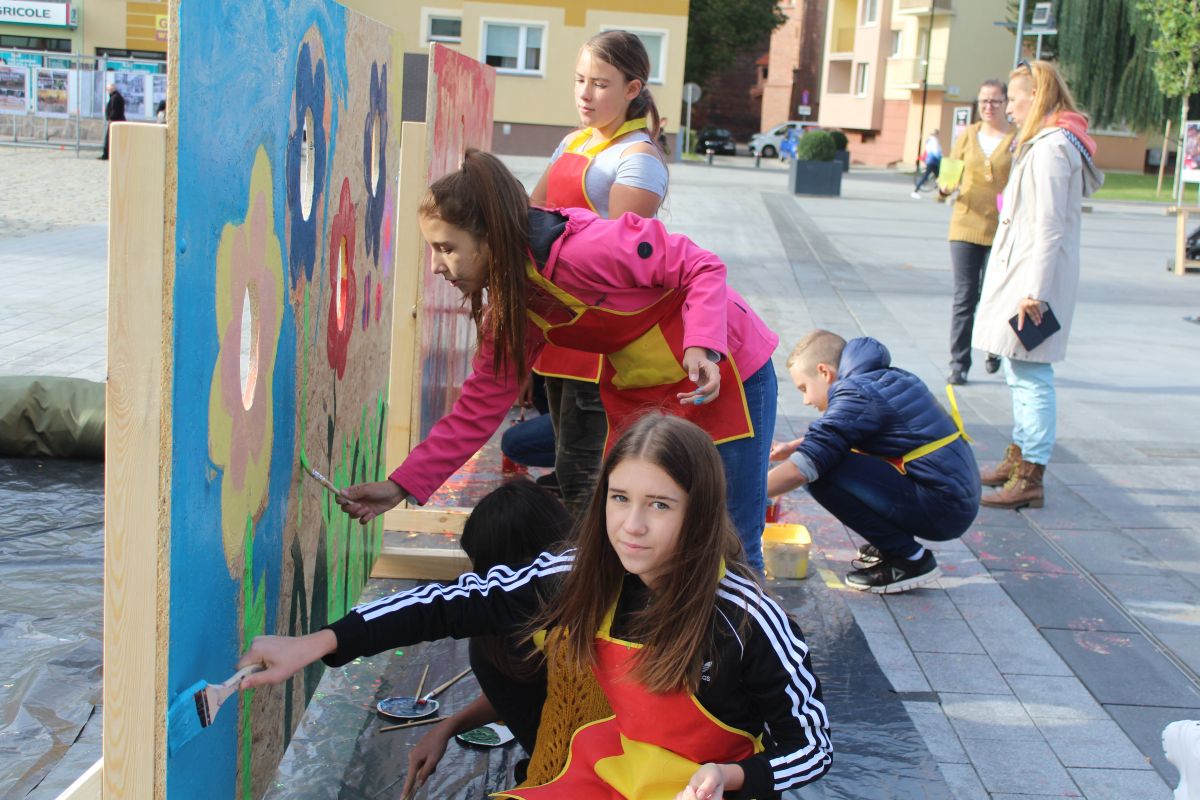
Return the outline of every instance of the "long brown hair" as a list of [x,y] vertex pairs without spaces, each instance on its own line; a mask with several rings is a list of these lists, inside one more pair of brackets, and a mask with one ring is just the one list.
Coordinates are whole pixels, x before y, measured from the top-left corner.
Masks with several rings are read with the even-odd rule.
[[1029,115],[1018,131],[1015,141],[1015,148],[1019,151],[1022,146],[1049,124],[1053,115],[1061,111],[1080,112],[1064,78],[1053,63],[1041,59],[1019,65],[1010,75],[1009,82],[1010,88],[1014,81],[1021,80],[1029,83],[1034,93]]
[[440,219],[469,233],[480,246],[487,261],[488,309],[484,314],[482,289],[470,296],[471,315],[481,339],[487,332],[494,340],[493,367],[499,374],[506,365],[520,378],[525,375],[526,301],[525,265],[529,246],[529,199],[522,185],[494,155],[469,147],[465,152],[461,169],[443,176],[430,186],[418,209],[421,216]]
[[578,527],[574,563],[555,602],[544,612],[535,629],[565,628],[564,645],[573,668],[581,669],[595,665],[594,637],[607,612],[618,596],[626,573],[608,538],[606,515],[609,477],[617,465],[628,459],[644,460],[664,470],[687,494],[686,508],[674,556],[648,607],[631,615],[629,637],[643,645],[635,656],[633,677],[653,693],[698,689],[704,656],[711,651],[720,564],[724,558],[727,570],[754,580],[744,561],[741,544],[725,506],[726,484],[722,462],[709,435],[689,421],[654,410],[642,417],[623,434],[605,460],[588,510]]
[[637,80],[641,82],[641,91],[629,104],[625,120],[647,117],[647,131],[656,148],[661,125],[661,117],[652,94],[648,87],[651,66],[649,56],[642,41],[634,34],[623,30],[610,30],[593,35],[584,45],[594,56],[616,68],[627,82]]

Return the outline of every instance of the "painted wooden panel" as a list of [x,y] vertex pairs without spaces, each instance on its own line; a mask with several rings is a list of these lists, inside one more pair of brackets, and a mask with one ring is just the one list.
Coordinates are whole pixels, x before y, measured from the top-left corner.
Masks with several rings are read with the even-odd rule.
[[[340,485],[382,478],[390,351],[398,133],[399,77],[390,29],[327,0],[175,0],[171,8],[177,46],[173,46],[167,205],[174,219],[167,266],[172,347],[167,354],[170,453],[162,467],[170,479],[169,624],[160,639],[168,649],[167,702],[198,679],[223,680],[255,634],[302,634],[339,617],[354,603],[381,546],[381,522],[363,528],[338,511],[327,492],[300,471],[301,456]],[[167,758],[166,791],[169,798],[261,797],[322,672],[316,665],[280,688],[243,693],[223,707],[214,725]]]
[[[469,146],[490,151],[495,87],[495,70],[445,46],[433,44],[430,53],[426,120],[427,174],[429,183],[459,168],[464,150]],[[427,436],[432,425],[448,412],[459,395],[462,383],[468,373],[476,342],[476,334],[461,294],[444,280],[432,275],[429,248],[423,247],[422,285],[419,298],[421,330],[419,425],[414,426],[420,440]]]

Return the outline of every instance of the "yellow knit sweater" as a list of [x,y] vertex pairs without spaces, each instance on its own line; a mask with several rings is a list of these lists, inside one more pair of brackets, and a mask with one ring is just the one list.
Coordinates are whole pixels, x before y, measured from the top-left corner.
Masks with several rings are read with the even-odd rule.
[[608,701],[591,670],[576,670],[570,666],[556,628],[547,639],[545,647],[548,685],[536,742],[523,787],[537,786],[551,781],[565,768],[571,739],[576,730],[587,724],[613,715]]
[[1010,131],[998,145],[990,157],[985,156],[977,138],[982,122],[976,122],[965,129],[955,140],[949,157],[964,161],[964,169],[953,211],[947,239],[991,246],[998,224],[997,195],[1002,193],[1007,183],[1012,162],[1010,148],[1015,131]]

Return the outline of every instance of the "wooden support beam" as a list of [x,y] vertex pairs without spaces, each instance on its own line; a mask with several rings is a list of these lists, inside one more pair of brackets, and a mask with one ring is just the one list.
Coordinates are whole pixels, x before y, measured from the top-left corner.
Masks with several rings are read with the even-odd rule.
[[465,553],[458,549],[397,546],[385,546],[377,560],[371,574],[371,578],[381,578],[450,581],[454,580],[464,573],[471,571],[471,564]]
[[470,509],[449,507],[424,508],[403,506],[384,513],[384,527],[385,531],[436,533],[461,533]]
[[1167,209],[1166,213],[1175,215],[1177,220],[1175,256],[1174,263],[1174,271],[1176,275],[1183,275],[1190,270],[1200,270],[1200,260],[1187,259],[1187,239],[1189,235],[1189,217],[1195,217],[1200,216],[1200,207],[1188,206],[1172,206]]
[[103,759],[99,759],[55,799],[58,800],[102,800],[102,785],[103,781],[102,770]]
[[168,404],[170,378],[163,370],[164,353],[170,352],[169,325],[164,325],[164,271],[166,156],[166,127],[157,124],[117,123],[111,129],[110,208],[108,267],[108,377],[106,391],[105,548],[104,553],[103,680],[103,792],[107,798],[165,798],[165,724],[167,657],[167,573],[170,488],[164,465],[170,465]]

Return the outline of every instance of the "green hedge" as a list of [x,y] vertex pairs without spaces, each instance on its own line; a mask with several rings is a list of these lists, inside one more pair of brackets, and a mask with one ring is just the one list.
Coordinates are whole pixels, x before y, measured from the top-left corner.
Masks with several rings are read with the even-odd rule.
[[835,157],[836,149],[834,139],[829,131],[821,130],[815,130],[805,133],[798,142],[796,156],[797,160],[806,161],[832,161]]

